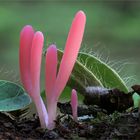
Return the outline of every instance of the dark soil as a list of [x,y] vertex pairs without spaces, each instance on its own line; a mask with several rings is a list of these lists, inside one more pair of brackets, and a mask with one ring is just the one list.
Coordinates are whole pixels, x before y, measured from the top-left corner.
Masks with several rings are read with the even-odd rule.
[[55,129],[51,131],[47,130],[41,130],[38,118],[34,115],[32,118],[19,120],[14,121],[11,119],[6,115],[2,113],[0,113],[0,140],[46,140],[50,139],[55,140],[63,140],[67,139],[80,140],[87,140],[85,139],[92,140],[140,140],[140,116],[137,108],[137,110],[127,113],[120,113],[116,112],[111,115],[109,115],[99,112],[99,114],[97,114],[96,118],[92,118],[81,120],[80,119],[77,123],[73,121],[70,115],[64,115],[60,117],[60,115],[57,119],[56,123],[56,127]]

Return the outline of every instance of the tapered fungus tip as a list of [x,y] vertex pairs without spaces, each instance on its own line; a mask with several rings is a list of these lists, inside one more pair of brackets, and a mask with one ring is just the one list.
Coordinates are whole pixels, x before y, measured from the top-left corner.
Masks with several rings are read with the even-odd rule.
[[24,29],[25,28],[32,29],[32,26],[30,25],[26,25],[22,28]]
[[77,94],[76,90],[74,89],[72,89],[72,94],[75,94],[73,95]]
[[37,31],[34,36],[41,39],[44,39],[43,33],[39,31]]
[[78,100],[77,95],[77,91],[74,89],[72,89],[71,100],[72,107],[74,105],[75,106],[76,105],[78,101],[76,100]]
[[77,13],[77,14],[82,16],[86,16],[84,12],[85,11],[79,10]]
[[31,25],[27,25],[23,27],[21,31],[21,35],[23,32],[28,32],[33,31],[33,29]]
[[50,44],[47,50],[53,49],[56,50],[57,48],[55,44],[51,44],[51,46]]
[[84,12],[81,10],[76,13],[76,17],[78,17],[84,21],[86,20],[86,16]]
[[40,46],[38,47],[42,46],[42,44],[44,41],[44,37],[42,32],[38,31],[34,34],[34,40],[38,45],[35,46]]

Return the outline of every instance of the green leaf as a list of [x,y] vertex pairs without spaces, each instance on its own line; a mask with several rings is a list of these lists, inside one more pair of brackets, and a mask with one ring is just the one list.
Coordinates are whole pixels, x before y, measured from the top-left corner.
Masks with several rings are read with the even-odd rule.
[[31,103],[31,99],[30,98],[25,92],[22,87],[14,83],[8,81],[2,80],[0,80],[0,111],[12,111],[21,109],[25,107]]
[[[81,93],[85,94],[84,93],[84,91],[87,86],[102,86],[108,88],[117,88],[125,92],[129,92],[128,91],[127,87],[124,82],[114,69],[113,69],[103,62],[97,58],[95,56],[84,53],[79,53],[79,58],[76,62],[73,70],[69,80],[68,82],[68,86],[69,86],[72,88],[74,88]],[[59,65],[63,54],[63,52],[59,50],[58,50],[58,61]]]
[[108,65],[96,57],[92,55],[85,53],[80,53],[79,57],[79,61],[87,67],[89,71],[91,71],[95,76],[99,81],[100,79],[100,81],[104,87],[109,88],[117,88],[125,92],[128,92],[128,89],[125,83],[116,71]]

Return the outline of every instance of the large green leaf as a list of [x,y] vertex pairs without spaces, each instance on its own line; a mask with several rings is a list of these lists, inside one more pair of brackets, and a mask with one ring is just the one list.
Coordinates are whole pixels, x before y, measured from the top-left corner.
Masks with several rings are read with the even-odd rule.
[[107,88],[117,88],[125,92],[128,92],[128,89],[125,83],[116,71],[108,65],[96,57],[92,55],[85,53],[80,53],[79,55],[79,59],[78,59],[81,63],[87,67],[89,71],[93,73],[97,79],[99,79],[103,86]]
[[[127,87],[124,82],[114,69],[113,69],[103,62],[94,56],[84,53],[79,53],[79,58],[76,62],[73,70],[69,80],[68,85],[69,86],[72,88],[74,88],[78,91],[84,94],[84,91],[87,86],[102,86],[108,88],[117,88],[121,90],[126,92],[128,91]],[[63,52],[62,51],[58,50],[58,57],[59,65],[63,54]]]
[[0,111],[12,111],[24,108],[25,107],[31,103],[31,99],[30,98],[25,92],[22,87],[14,83],[8,81],[2,80],[0,80]]

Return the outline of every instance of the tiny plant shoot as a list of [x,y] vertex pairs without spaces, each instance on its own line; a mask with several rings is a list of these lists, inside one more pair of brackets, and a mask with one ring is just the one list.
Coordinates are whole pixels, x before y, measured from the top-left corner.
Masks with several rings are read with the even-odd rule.
[[55,45],[50,45],[48,49],[47,48],[46,59],[46,71],[45,69],[46,77],[46,86],[45,84],[46,89],[47,107],[47,112],[44,103],[40,95],[40,73],[41,61],[42,51],[44,39],[43,34],[39,31],[35,33],[32,27],[28,25],[23,28],[21,32],[20,39],[20,49],[19,54],[20,68],[20,72],[21,80],[23,84],[24,87],[34,102],[36,106],[42,128],[54,129],[55,125],[54,121],[56,120],[57,103],[60,96],[62,92],[66,85],[73,68],[76,61],[81,44],[85,27],[86,17],[83,11],[78,11],[80,12],[77,12],[72,23],[68,36],[65,47],[64,54],[63,54],[59,69],[57,75],[57,49]]

